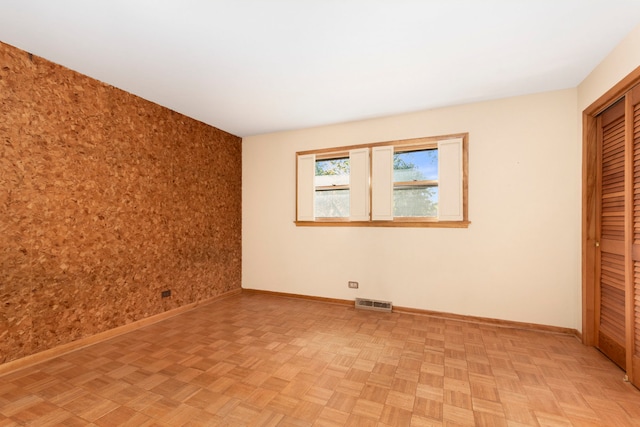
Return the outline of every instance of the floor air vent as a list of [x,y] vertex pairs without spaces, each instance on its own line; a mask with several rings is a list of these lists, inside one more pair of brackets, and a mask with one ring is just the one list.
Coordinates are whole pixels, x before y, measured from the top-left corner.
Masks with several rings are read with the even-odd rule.
[[359,298],[355,298],[355,308],[379,311],[390,312],[392,311],[392,303],[388,301],[380,301],[369,299]]

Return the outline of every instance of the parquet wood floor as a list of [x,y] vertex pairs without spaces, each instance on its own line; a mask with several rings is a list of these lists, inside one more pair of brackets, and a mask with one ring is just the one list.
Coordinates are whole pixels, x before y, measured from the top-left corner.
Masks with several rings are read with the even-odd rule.
[[390,314],[356,310],[347,306],[257,294],[240,294],[199,308],[144,328],[0,378],[0,426],[34,425],[39,426],[390,426],[640,426],[640,391],[623,381],[623,372],[596,350],[584,346],[574,337],[549,333],[512,329],[411,314]]

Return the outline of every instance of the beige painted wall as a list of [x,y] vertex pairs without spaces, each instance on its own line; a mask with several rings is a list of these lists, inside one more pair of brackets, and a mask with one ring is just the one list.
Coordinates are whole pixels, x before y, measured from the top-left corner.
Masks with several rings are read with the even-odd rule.
[[[350,300],[358,297],[391,300],[394,305],[446,312],[552,325],[579,329],[580,293],[580,144],[576,111],[577,89],[567,90],[446,108],[373,120],[244,138],[243,146],[243,287]],[[297,227],[293,224],[295,212],[295,152],[326,147],[447,134],[470,132],[469,213],[472,224],[468,229],[360,228]],[[348,280],[360,281],[360,290],[347,289]]]
[[578,110],[580,114],[585,109],[602,95],[636,68],[640,66],[640,26],[638,26],[592,71],[578,87]]

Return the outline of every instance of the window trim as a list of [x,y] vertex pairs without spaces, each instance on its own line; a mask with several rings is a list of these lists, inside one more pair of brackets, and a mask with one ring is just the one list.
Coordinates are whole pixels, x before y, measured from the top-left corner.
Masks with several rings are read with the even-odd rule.
[[[333,218],[316,218],[309,220],[300,220],[298,215],[299,211],[300,180],[296,179],[296,218],[293,222],[298,226],[338,226],[361,227],[424,227],[447,228],[467,228],[470,223],[468,215],[468,133],[454,134],[363,144],[336,147],[296,152],[296,166],[299,171],[298,160],[301,156],[314,155],[316,159],[334,158],[340,155],[349,154],[352,150],[365,149],[370,149],[369,167],[368,171],[369,175],[368,201],[371,213],[368,220],[354,220],[349,217]],[[373,214],[375,199],[374,191],[375,179],[373,172],[373,152],[375,147],[393,147],[393,153],[405,151],[415,151],[423,149],[438,148],[438,142],[461,139],[461,155],[460,182],[455,184],[460,186],[462,215],[460,220],[440,219],[436,217],[393,217],[389,219],[375,219]],[[438,186],[442,185],[439,175]],[[392,192],[395,185],[391,182]]]

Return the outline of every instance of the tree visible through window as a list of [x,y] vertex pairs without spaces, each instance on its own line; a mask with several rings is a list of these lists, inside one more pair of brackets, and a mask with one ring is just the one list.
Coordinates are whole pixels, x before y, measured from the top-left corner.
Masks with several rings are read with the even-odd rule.
[[394,217],[436,217],[438,205],[438,153],[436,148],[420,150],[399,152],[394,153],[393,164],[393,177],[394,185],[393,196],[394,202],[393,207]]

